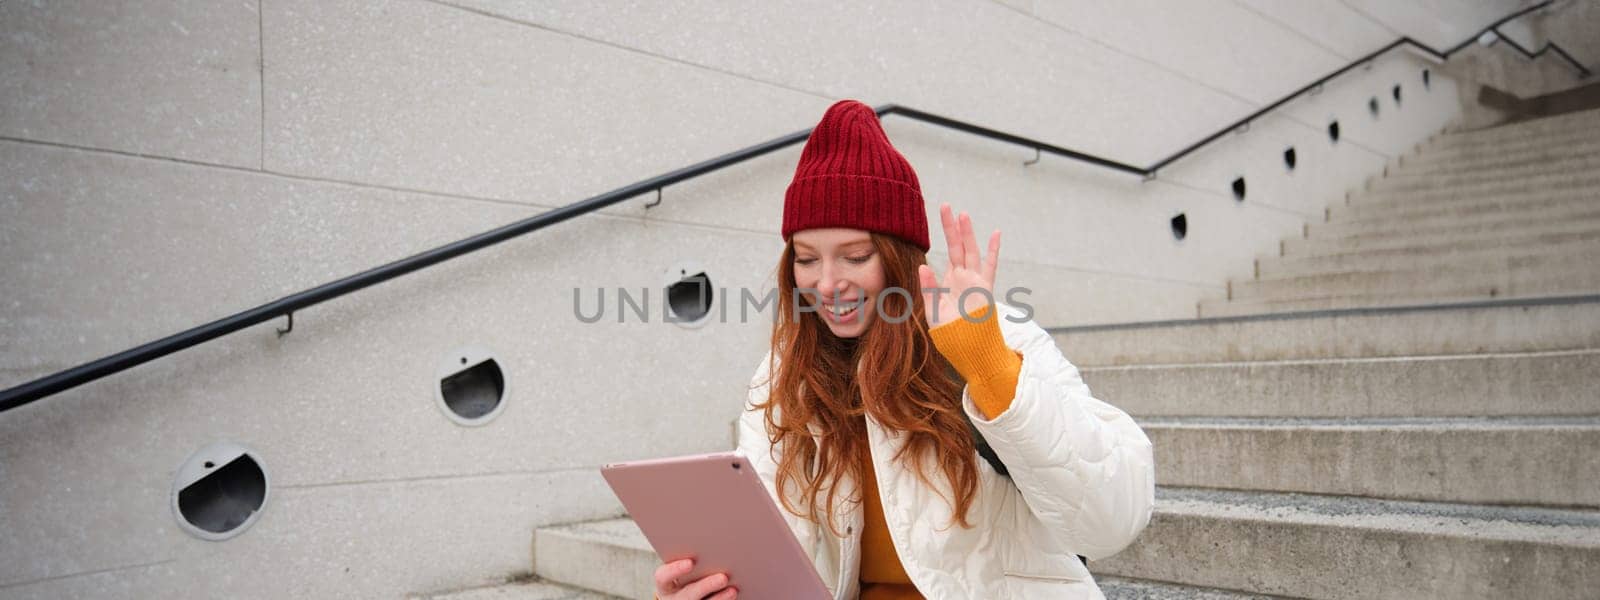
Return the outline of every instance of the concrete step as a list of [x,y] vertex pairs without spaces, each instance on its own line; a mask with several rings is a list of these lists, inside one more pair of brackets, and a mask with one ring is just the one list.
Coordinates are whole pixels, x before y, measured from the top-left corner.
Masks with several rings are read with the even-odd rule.
[[1588,110],[1507,124],[1469,131],[1455,131],[1436,137],[1432,142],[1443,145],[1493,145],[1564,136],[1587,131],[1600,131],[1600,111]]
[[1458,264],[1500,256],[1511,257],[1551,256],[1600,251],[1600,229],[1594,231],[1461,242],[1432,246],[1412,246],[1284,257],[1264,257],[1257,260],[1255,272],[1258,279],[1351,271],[1373,271],[1399,269],[1411,266],[1424,266]]
[[[560,537],[560,549],[545,551],[547,557],[551,551],[571,552],[571,556],[555,562],[561,563],[562,577],[587,581],[611,581],[611,589],[623,589],[625,585],[617,581],[617,573],[652,573],[658,565],[656,556],[641,532],[631,519],[623,518],[610,521],[586,523],[541,529],[535,533],[535,544],[545,535]],[[1097,582],[1109,600],[1159,599],[1168,600],[1243,600],[1276,598],[1271,596],[1121,577],[1096,577]],[[572,592],[592,595],[573,595],[573,599],[606,598],[615,597],[586,592]],[[585,565],[583,558],[598,558],[602,561]],[[645,594],[625,597],[651,599],[653,594]],[[477,596],[460,600],[478,600]],[[545,600],[543,596],[531,596],[540,600]]]
[[[1421,234],[1442,231],[1463,230],[1498,226],[1504,229],[1522,229],[1534,231],[1552,222],[1593,221],[1600,225],[1600,203],[1589,198],[1578,198],[1565,195],[1528,208],[1514,204],[1481,205],[1475,209],[1464,211],[1444,211],[1439,214],[1409,218],[1370,218],[1357,221],[1339,221],[1307,224],[1305,231],[1308,239],[1330,239],[1334,238],[1377,235],[1403,235],[1410,232]],[[1429,209],[1417,209],[1422,213]]]
[[1285,597],[1252,593],[1205,588],[1142,580],[1107,576],[1095,578],[1107,600],[1267,600],[1280,599]]
[[1280,243],[1280,256],[1298,256],[1413,246],[1432,246],[1456,243],[1465,244],[1497,239],[1520,239],[1532,236],[1572,234],[1600,229],[1600,211],[1590,212],[1586,211],[1568,215],[1558,214],[1524,215],[1502,218],[1481,218],[1454,222],[1442,221],[1427,225],[1415,224],[1409,228],[1399,226],[1338,233],[1326,226],[1319,228],[1305,227],[1312,237],[1284,239]]
[[[1414,155],[1407,155],[1397,163],[1399,168],[1419,173],[1428,171],[1443,172],[1459,172],[1465,169],[1512,169],[1594,154],[1600,147],[1600,141],[1591,140],[1575,144],[1557,145],[1535,145],[1522,148],[1489,148],[1467,151],[1430,151],[1424,148]],[[1389,171],[1393,172],[1395,168],[1391,167]]]
[[411,594],[406,596],[406,600],[617,600],[614,596],[534,580],[471,588],[453,591],[423,594]]
[[1591,187],[1539,187],[1537,191],[1492,193],[1477,193],[1454,195],[1433,192],[1419,193],[1386,193],[1384,202],[1365,202],[1344,206],[1331,206],[1327,208],[1325,225],[1347,225],[1391,222],[1411,222],[1448,217],[1469,217],[1491,214],[1537,214],[1555,210],[1600,209],[1600,176],[1596,176]]
[[1378,600],[1510,598],[1570,599],[1592,598],[1600,579],[1600,515],[1592,511],[1496,507],[1327,496],[1164,488],[1157,489],[1157,504],[1150,525],[1130,548],[1108,559],[1089,563],[1092,571],[1110,575],[1305,598]]
[[1600,416],[1600,349],[1546,352],[1202,363],[1082,368],[1081,373],[1096,397],[1112,403],[1140,420],[1158,417],[1264,417],[1319,418],[1492,416]]
[[1288,300],[1350,295],[1377,298],[1392,296],[1399,298],[1425,297],[1429,295],[1491,298],[1600,292],[1600,252],[1587,252],[1560,255],[1492,256],[1479,260],[1429,264],[1415,264],[1400,268],[1370,271],[1360,270],[1310,274],[1290,274],[1229,283],[1232,300],[1270,299]]
[[1478,139],[1466,136],[1445,135],[1419,147],[1419,155],[1460,156],[1483,156],[1498,152],[1510,155],[1537,151],[1547,148],[1576,149],[1588,147],[1600,133],[1600,127],[1589,125],[1559,132],[1531,135],[1523,134],[1513,137],[1505,137],[1498,139]]
[[1312,256],[1333,256],[1337,254],[1364,253],[1368,251],[1400,251],[1411,248],[1480,248],[1498,243],[1528,243],[1532,240],[1571,240],[1600,231],[1600,223],[1587,219],[1561,219],[1524,218],[1458,227],[1435,227],[1429,230],[1400,230],[1332,238],[1289,238],[1277,244],[1282,258],[1308,258]]
[[[1153,443],[1159,485],[1373,497],[1405,500],[1595,508],[1600,502],[1600,417],[1465,417],[1320,419],[1200,417],[1139,419],[1140,424]],[[1600,379],[1590,374],[1589,383],[1600,383]]]
[[1367,270],[1400,269],[1407,266],[1434,266],[1456,262],[1475,261],[1492,256],[1551,256],[1600,249],[1600,228],[1591,232],[1572,232],[1568,234],[1540,235],[1449,243],[1445,245],[1417,245],[1394,248],[1363,248],[1359,250],[1297,256],[1264,256],[1256,260],[1256,278],[1320,274],[1345,270]]
[[1304,314],[1277,314],[1050,328],[1055,340],[1066,357],[1079,367],[1213,363],[1435,355],[1443,356],[1600,349],[1600,297],[1542,299],[1517,303],[1508,300],[1486,303],[1365,308],[1334,312],[1316,311]]
[[1495,145],[1579,134],[1586,132],[1600,132],[1600,110],[1587,110],[1470,131],[1448,133],[1435,139],[1434,143],[1444,146],[1469,145],[1491,146]]
[[[1281,317],[1285,315],[1318,314],[1331,311],[1380,310],[1392,307],[1429,307],[1439,305],[1466,305],[1489,302],[1506,301],[1510,302],[1539,301],[1548,296],[1521,297],[1505,296],[1491,299],[1482,294],[1462,296],[1446,296],[1430,293],[1410,297],[1398,295],[1393,292],[1384,292],[1379,294],[1365,295],[1348,293],[1334,296],[1295,298],[1261,298],[1226,301],[1222,300],[1201,300],[1198,312],[1205,318]],[[1585,296],[1562,296],[1567,297],[1589,297]]]
[[1591,198],[1600,197],[1600,168],[1586,169],[1569,169],[1535,174],[1501,177],[1468,177],[1461,175],[1392,176],[1373,181],[1366,192],[1351,195],[1348,208],[1354,209],[1448,201],[1485,200],[1524,197],[1536,197],[1558,193],[1588,191]]
[[609,520],[577,523],[536,529],[533,540],[534,574],[544,580],[620,597],[647,600],[654,597],[653,575],[660,562],[647,540],[631,519],[621,518]]
[[[1370,180],[1367,191],[1377,192],[1392,189],[1401,190],[1425,188],[1430,185],[1445,186],[1499,182],[1560,173],[1585,173],[1600,170],[1600,155],[1581,155],[1547,162],[1509,167],[1494,167],[1458,170],[1454,169],[1444,170],[1424,168],[1430,165],[1416,165],[1416,157],[1401,157],[1401,168],[1391,168],[1386,176]],[[1352,203],[1356,201],[1353,194]]]

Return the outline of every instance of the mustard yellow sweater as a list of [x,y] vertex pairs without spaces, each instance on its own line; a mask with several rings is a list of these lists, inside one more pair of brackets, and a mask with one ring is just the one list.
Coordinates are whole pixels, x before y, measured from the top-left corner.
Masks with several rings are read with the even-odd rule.
[[[1013,398],[1021,365],[1021,357],[1006,346],[998,322],[999,316],[986,317],[993,309],[987,307],[973,314],[973,319],[983,319],[979,324],[959,318],[934,327],[931,332],[935,346],[968,382],[969,395],[986,417],[993,419],[1008,409]],[[922,599],[907,575],[893,545],[886,523],[870,455],[863,460],[864,526],[861,543],[860,581],[863,600],[883,600]]]

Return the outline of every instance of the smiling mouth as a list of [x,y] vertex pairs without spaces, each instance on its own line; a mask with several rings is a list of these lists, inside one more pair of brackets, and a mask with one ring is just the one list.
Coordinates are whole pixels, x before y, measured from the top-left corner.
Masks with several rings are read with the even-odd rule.
[[851,301],[830,304],[824,303],[822,306],[823,310],[828,313],[831,319],[837,322],[844,322],[851,321],[859,312],[860,307],[864,303],[859,299]]

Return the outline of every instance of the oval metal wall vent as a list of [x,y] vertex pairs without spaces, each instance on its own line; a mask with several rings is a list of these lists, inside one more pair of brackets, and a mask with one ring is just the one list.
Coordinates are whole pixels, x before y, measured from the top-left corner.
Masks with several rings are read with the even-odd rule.
[[269,495],[269,478],[261,460],[246,448],[234,443],[220,442],[205,447],[191,455],[179,469],[174,480],[170,501],[174,515],[180,528],[193,536],[210,541],[221,541],[234,537],[250,527],[259,517]]
[[707,270],[696,261],[683,261],[669,268],[664,274],[664,282],[666,309],[672,321],[677,325],[688,328],[695,328],[703,325],[710,320],[716,300],[714,286]]
[[1170,219],[1170,226],[1172,233],[1176,240],[1184,240],[1187,234],[1187,221],[1184,213],[1180,213]]
[[497,416],[505,407],[508,388],[504,372],[492,353],[483,348],[470,346],[457,349],[446,356],[438,371],[438,382],[436,400],[447,417],[460,425],[473,426],[485,424]]

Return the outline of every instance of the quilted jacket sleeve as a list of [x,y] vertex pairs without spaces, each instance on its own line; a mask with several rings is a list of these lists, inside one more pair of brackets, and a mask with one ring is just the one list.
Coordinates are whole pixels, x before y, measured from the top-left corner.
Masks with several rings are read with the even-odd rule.
[[[1066,360],[1049,334],[1031,320],[1018,323],[1003,318],[1000,325],[1008,346],[1023,355],[1015,396],[1009,408],[994,419],[987,419],[964,392],[963,405],[970,419],[1008,469],[1028,508],[1049,531],[1059,534],[1066,547],[1093,560],[1109,557],[1130,544],[1148,523],[1153,508],[1154,470],[1151,442],[1127,413],[1093,397],[1074,366]],[[1021,319],[1020,310],[998,303],[1002,315]]]

